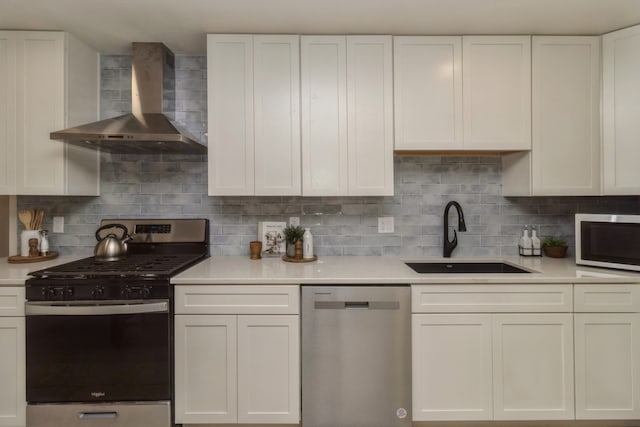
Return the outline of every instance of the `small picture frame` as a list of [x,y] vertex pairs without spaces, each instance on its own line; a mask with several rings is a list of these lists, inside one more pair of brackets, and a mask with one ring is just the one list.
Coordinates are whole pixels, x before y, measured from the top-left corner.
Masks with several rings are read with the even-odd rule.
[[261,254],[266,257],[271,256],[280,256],[286,254],[286,244],[283,231],[286,226],[286,222],[259,222],[258,227],[258,240],[262,241],[262,250]]

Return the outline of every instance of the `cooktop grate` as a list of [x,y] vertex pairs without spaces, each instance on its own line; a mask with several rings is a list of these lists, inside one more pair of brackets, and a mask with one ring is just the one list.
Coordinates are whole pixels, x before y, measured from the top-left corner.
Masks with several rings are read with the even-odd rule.
[[32,272],[29,274],[36,277],[67,277],[72,278],[87,277],[122,277],[126,276],[133,277],[170,277],[203,258],[203,255],[185,254],[135,254],[116,261],[99,261],[92,257],[82,259],[68,263]]

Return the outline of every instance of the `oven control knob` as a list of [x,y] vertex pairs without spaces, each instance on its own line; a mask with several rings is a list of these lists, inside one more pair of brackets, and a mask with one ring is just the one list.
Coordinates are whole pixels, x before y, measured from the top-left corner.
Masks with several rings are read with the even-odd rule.
[[91,292],[91,296],[96,299],[103,297],[104,295],[105,290],[103,286],[97,285]]
[[73,297],[74,293],[74,288],[72,287],[65,287],[63,291],[64,298],[69,298]]
[[123,299],[127,299],[131,297],[131,289],[127,286],[123,286],[121,289],[121,290],[120,294]]
[[57,291],[55,287],[47,287],[43,289],[43,296],[48,299],[52,299],[56,297],[57,295]]
[[145,286],[144,286],[141,291],[143,300],[151,297],[151,290],[149,287]]

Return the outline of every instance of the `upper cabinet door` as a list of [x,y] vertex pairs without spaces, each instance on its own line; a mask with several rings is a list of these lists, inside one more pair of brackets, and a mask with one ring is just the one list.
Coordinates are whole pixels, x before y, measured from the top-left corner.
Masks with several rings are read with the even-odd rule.
[[640,137],[640,101],[640,32],[640,25],[603,35],[603,170],[605,194],[640,194],[640,170],[637,165],[640,154],[640,145],[638,141]]
[[255,150],[255,195],[301,195],[300,120],[300,86],[299,37],[286,35],[254,36],[254,108]]
[[17,89],[22,95],[18,97],[16,105],[17,121],[16,139],[22,142],[16,152],[17,165],[22,165],[17,172],[16,181],[16,194],[65,194],[65,145],[58,141],[54,141],[49,138],[49,132],[65,128],[65,33],[36,31],[35,32],[21,32],[17,39],[17,62],[16,83]]
[[254,151],[253,94],[253,35],[215,35],[209,34],[207,38],[208,96],[208,156],[209,173],[208,180],[209,195],[254,195]]
[[532,157],[533,195],[600,195],[600,37],[533,37],[533,130]]
[[529,150],[531,146],[531,57],[530,36],[463,36],[464,135],[465,148],[471,150]]
[[16,166],[15,157],[16,141],[15,134],[16,119],[15,115],[16,89],[15,81],[16,75],[16,40],[15,33],[10,31],[0,31],[0,194],[13,194],[15,183]]
[[340,196],[348,194],[347,107],[346,60],[346,36],[301,36],[301,94],[303,194],[307,196]]
[[391,36],[348,36],[347,41],[347,96],[349,155],[349,194],[365,196],[372,195],[393,195],[393,137],[392,40]]
[[393,161],[391,47],[391,39],[386,36],[303,36],[301,50],[302,86],[303,194],[311,196],[334,196],[355,195],[368,196],[393,194]]
[[50,132],[98,119],[98,53],[71,35],[63,32],[45,31],[0,31],[0,194],[39,195],[99,195],[99,151],[69,145],[49,139]]
[[394,37],[394,94],[395,116],[395,150],[446,150],[461,149],[463,145],[462,92],[462,37],[442,37],[421,36],[417,37]]

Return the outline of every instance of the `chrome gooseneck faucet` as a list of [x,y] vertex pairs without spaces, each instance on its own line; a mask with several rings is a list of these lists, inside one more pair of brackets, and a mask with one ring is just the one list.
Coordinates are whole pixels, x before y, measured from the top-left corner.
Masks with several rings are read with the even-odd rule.
[[444,224],[443,257],[451,257],[451,254],[457,245],[457,234],[454,228],[454,236],[452,241],[449,241],[449,227],[448,220],[449,210],[453,205],[457,211],[458,217],[458,231],[462,232],[466,232],[466,226],[462,209],[459,203],[455,201],[450,201],[446,206],[444,212]]

